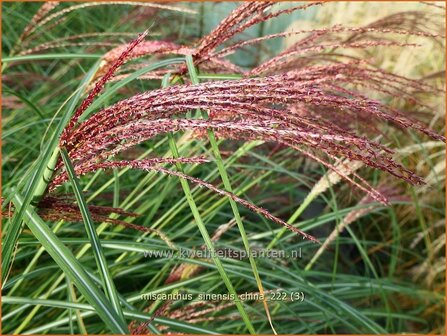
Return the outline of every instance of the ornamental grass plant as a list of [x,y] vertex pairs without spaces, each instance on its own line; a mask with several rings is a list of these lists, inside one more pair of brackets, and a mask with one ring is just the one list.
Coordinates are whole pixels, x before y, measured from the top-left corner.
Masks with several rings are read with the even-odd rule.
[[[398,10],[385,3],[381,13],[366,10],[374,3],[274,2],[214,3],[86,2],[82,3],[51,2],[26,4],[9,2],[2,4],[2,122],[2,331],[6,334],[134,334],[163,333],[308,334],[439,333],[444,330],[445,248],[445,80],[445,7],[440,3],[400,4]],[[347,10],[346,24],[329,14],[334,10]],[[203,293],[220,295],[221,300],[201,300]],[[197,250],[210,252],[205,259],[193,255]],[[268,250],[274,254],[260,257],[256,252]]]

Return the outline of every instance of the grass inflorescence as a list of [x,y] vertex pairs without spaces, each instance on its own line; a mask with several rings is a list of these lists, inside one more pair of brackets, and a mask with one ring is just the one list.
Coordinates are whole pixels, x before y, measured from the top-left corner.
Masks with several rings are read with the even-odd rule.
[[[418,49],[430,44],[434,54],[444,47],[446,33],[425,22],[444,18],[438,5],[419,4],[418,9],[391,13],[351,26],[322,19],[327,2],[289,3],[255,2],[216,4],[161,4],[137,2],[46,3],[28,7],[15,3],[3,4],[3,149],[3,243],[2,250],[3,328],[5,333],[105,333],[138,334],[171,332],[208,333],[292,334],[437,332],[443,326],[443,229],[444,211],[442,178],[444,138],[443,108],[438,102],[445,94],[442,73],[444,59],[427,60],[428,73],[392,71],[399,59],[395,53],[417,53]],[[304,252],[301,258],[255,258],[251,253],[260,249]],[[323,20],[326,25],[293,29],[297,16]],[[156,299],[146,302],[144,294],[188,294],[190,299]],[[211,5],[224,12],[213,27],[206,27]],[[210,250],[211,258],[197,258],[181,254],[181,250]],[[229,294],[230,300],[200,300],[199,293]],[[162,258],[145,258],[146,251],[175,251]],[[274,29],[280,22],[289,22],[289,29]],[[424,283],[417,281],[425,271],[431,274]],[[237,259],[238,251],[245,251],[250,258]],[[270,47],[284,41],[281,51]],[[221,250],[233,252],[223,257],[217,254]]]

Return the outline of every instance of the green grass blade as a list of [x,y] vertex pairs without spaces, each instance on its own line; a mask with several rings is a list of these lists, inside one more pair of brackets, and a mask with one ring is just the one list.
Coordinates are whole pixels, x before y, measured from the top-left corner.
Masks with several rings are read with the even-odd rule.
[[78,53],[80,54],[72,53],[63,53],[59,54],[39,54],[29,55],[17,56],[5,57],[1,59],[4,64],[15,61],[24,61],[43,60],[66,59],[74,59],[78,58],[83,59],[97,59],[101,57],[101,54],[86,54]]
[[[68,248],[58,239],[42,219],[35,213],[33,209],[28,207],[25,211],[25,215],[24,220],[28,227],[50,255],[83,295],[88,302],[94,307],[97,313],[113,333],[124,334],[128,332],[126,328],[121,325],[119,317],[111,306],[104,294],[99,290],[85,271],[83,267]],[[14,203],[17,208],[23,207],[25,200],[17,193],[14,197]]]
[[[6,304],[28,304],[41,305],[65,309],[71,308],[72,309],[79,309],[85,311],[80,315],[84,318],[89,317],[94,315],[94,309],[91,305],[54,300],[47,300],[18,297],[8,296],[4,296],[1,301]],[[171,327],[178,331],[189,334],[209,334],[216,335],[218,333],[210,329],[176,320],[155,317],[154,322]],[[64,318],[33,329],[25,331],[25,334],[39,334],[47,329],[68,323],[68,318]],[[151,316],[148,314],[132,311],[125,309],[124,314],[127,318],[136,319],[143,321],[147,321]]]
[[97,235],[91,215],[73,166],[68,154],[65,148],[61,148],[61,153],[67,172],[70,181],[72,185],[85,226],[92,248],[98,269],[98,273],[100,274],[106,294],[120,319],[123,327],[126,328],[125,322],[117,292],[108,268],[105,256],[104,255],[99,238]]
[[17,207],[10,225],[8,233],[4,238],[2,250],[2,283],[6,282],[5,281],[10,264],[15,244],[20,234],[22,224],[22,220],[26,210],[34,198],[41,196],[45,191],[48,181],[51,176],[58,157],[58,152],[57,148],[59,137],[70,118],[76,106],[84,88],[97,70],[99,63],[91,68],[84,78],[75,94],[72,98],[66,112],[59,122],[57,128],[45,149],[39,158],[35,169],[28,183],[28,186],[24,193],[23,206]]

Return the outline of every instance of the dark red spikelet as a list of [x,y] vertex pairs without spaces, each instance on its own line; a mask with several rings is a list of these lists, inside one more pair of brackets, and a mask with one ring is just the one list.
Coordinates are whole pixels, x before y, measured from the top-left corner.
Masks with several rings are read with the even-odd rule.
[[111,78],[117,69],[123,64],[125,60],[136,46],[141,43],[148,34],[148,29],[146,31],[140,34],[136,39],[129,43],[127,48],[121,54],[112,65],[104,76],[102,76],[93,89],[84,100],[75,112],[73,116],[68,124],[64,130],[60,140],[61,147],[67,146],[67,148],[70,144],[68,139],[71,132],[79,118],[86,109],[90,106],[94,99],[102,90],[104,86]]

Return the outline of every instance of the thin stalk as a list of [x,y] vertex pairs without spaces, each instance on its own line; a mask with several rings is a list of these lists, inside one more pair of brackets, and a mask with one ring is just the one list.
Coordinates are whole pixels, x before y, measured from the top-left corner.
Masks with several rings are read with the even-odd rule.
[[[72,335],[74,334],[74,330],[72,318],[73,314],[73,309],[69,308],[71,309],[67,309],[68,311],[68,315],[70,319],[69,324],[70,335]],[[68,277],[66,277],[67,291],[67,301],[70,302],[70,296],[69,285],[69,281]]]
[[[228,197],[234,216],[236,222],[239,229],[244,246],[249,258],[250,264],[260,293],[263,298],[263,303],[266,314],[273,332],[277,334],[272,322],[261,279],[260,278],[256,263],[251,253],[251,249],[245,229],[236,203],[232,198]],[[233,193],[233,189],[228,175],[222,159],[215,135],[213,130],[208,129],[207,133],[218,169],[221,178],[226,191]],[[186,55],[186,63],[192,84],[199,84],[200,82],[194,65],[192,55]],[[209,119],[208,113],[204,110],[198,110],[201,115],[202,119]]]
[[[179,178],[181,185],[190,208],[197,225],[207,247],[211,255],[211,258],[216,266],[228,290],[235,298],[235,304],[247,328],[251,334],[255,334],[255,331],[247,314],[223,266],[215,251],[212,241],[200,214],[191,192],[188,181],[182,178]],[[169,146],[174,157],[177,158],[179,157],[178,149],[174,138],[172,132],[168,132],[168,136]],[[167,74],[163,79],[162,86],[166,88],[169,84],[169,78],[170,74]],[[182,163],[177,163],[176,167],[180,172],[184,172]]]
[[[88,335],[88,333],[86,329],[85,324],[81,315],[81,313],[79,309],[75,309],[75,313],[78,325],[79,331],[80,334],[84,335]],[[67,288],[71,302],[76,304],[77,303],[77,299],[75,290],[73,284],[70,280],[71,279],[67,278],[67,284],[68,288]]]
[[[288,224],[293,225],[293,224],[298,217],[302,214],[307,207],[314,199],[316,195],[312,193],[309,193],[301,204],[298,208],[287,221]],[[279,240],[284,234],[287,230],[287,228],[281,228],[281,229],[267,247],[267,249],[271,249]]]
[[118,206],[119,208],[119,192],[120,188],[119,177],[119,172],[117,168],[114,168],[113,170],[114,182],[114,190],[113,203],[113,207],[117,208]]

